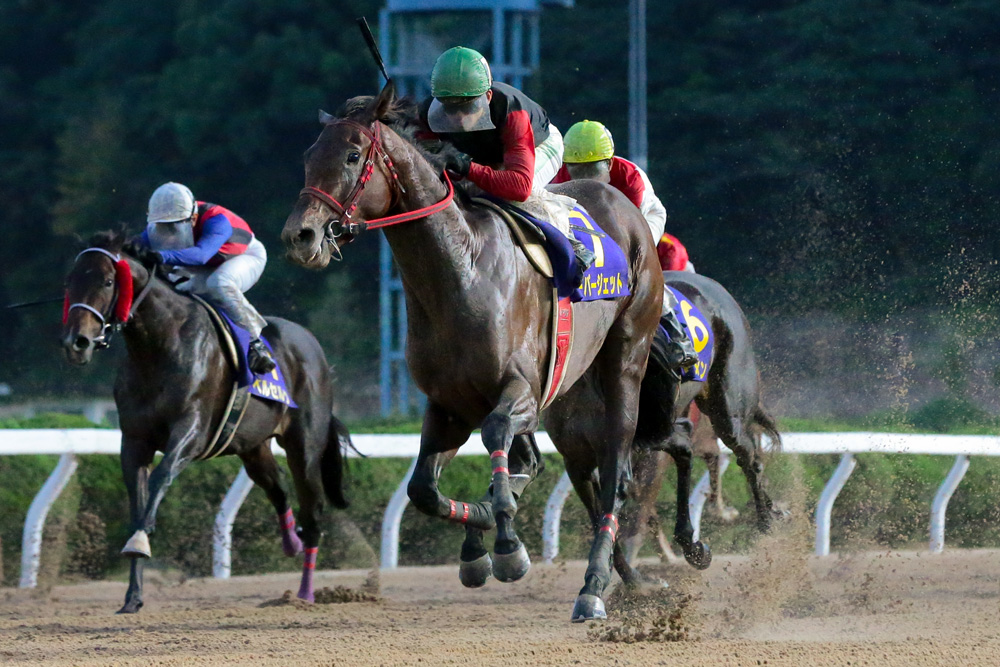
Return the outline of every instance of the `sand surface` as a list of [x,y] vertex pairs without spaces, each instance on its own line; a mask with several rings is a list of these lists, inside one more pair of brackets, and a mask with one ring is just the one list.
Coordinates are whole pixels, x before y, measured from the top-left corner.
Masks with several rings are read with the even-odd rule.
[[[490,583],[481,590],[466,590],[459,584],[456,566],[405,568],[379,574],[380,601],[305,606],[279,603],[284,590],[298,588],[296,575],[274,575],[179,581],[148,571],[144,609],[137,615],[117,616],[126,587],[121,581],[58,586],[46,593],[0,588],[0,664],[90,665],[94,664],[189,665],[215,664],[462,665],[619,665],[1000,665],[1000,550],[950,551],[942,555],[911,552],[868,552],[824,559],[788,555],[773,543],[748,557],[717,557],[709,570],[699,573],[687,567],[644,566],[673,583],[667,591],[653,589],[637,599],[623,600],[619,591],[611,593],[607,623],[571,624],[568,618],[586,566],[582,562],[535,564],[526,579],[513,584]],[[317,588],[343,586],[358,590],[369,573],[362,571],[317,572]]]

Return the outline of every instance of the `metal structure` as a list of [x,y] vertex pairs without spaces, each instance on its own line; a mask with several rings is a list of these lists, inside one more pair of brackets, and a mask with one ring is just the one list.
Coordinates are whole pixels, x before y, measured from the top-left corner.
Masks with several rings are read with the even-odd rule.
[[[782,453],[795,454],[842,454],[841,462],[824,489],[816,510],[816,555],[829,555],[830,520],[833,504],[854,468],[853,454],[864,452],[945,455],[955,456],[955,464],[940,486],[932,502],[929,550],[938,554],[944,547],[945,518],[948,502],[969,467],[969,456],[1000,456],[1000,437],[861,433],[789,433],[783,435]],[[42,542],[41,537],[46,515],[76,469],[76,454],[119,454],[121,434],[115,430],[91,429],[39,430],[0,430],[0,455],[61,454],[58,464],[33,501],[26,517],[23,531],[21,588],[36,587]],[[242,469],[223,500],[215,521],[213,573],[216,578],[230,577],[231,532],[235,518],[253,483]],[[398,562],[399,527],[408,502],[406,488],[414,467],[412,464],[385,508],[381,534],[381,567],[394,569]],[[419,435],[374,435],[358,434],[352,438],[359,451],[370,457],[416,458],[419,447]],[[550,563],[558,556],[560,520],[564,503],[573,489],[565,473],[549,497],[543,523],[543,558]],[[707,496],[708,479],[706,472],[689,499],[696,534],[700,529],[701,510]],[[478,433],[474,435],[458,455],[482,455],[486,453]],[[556,449],[546,433],[536,434],[541,453],[554,453]],[[273,446],[275,454],[283,455],[283,450]]]
[[629,159],[645,171],[648,167],[647,98],[646,16],[646,0],[629,0],[629,19],[630,39],[628,68],[629,84]]
[[[460,45],[475,48],[487,56],[495,79],[522,88],[525,81],[538,67],[540,46],[539,17],[543,6],[573,7],[573,0],[389,0],[379,14],[379,47],[386,62],[386,68],[400,95],[409,95],[418,100],[429,95],[429,75],[437,56],[449,47]],[[395,413],[407,414],[411,410],[414,396],[405,362],[406,314],[401,282],[394,267],[388,243],[380,237],[380,338],[381,354],[380,377],[380,407],[383,417]]]

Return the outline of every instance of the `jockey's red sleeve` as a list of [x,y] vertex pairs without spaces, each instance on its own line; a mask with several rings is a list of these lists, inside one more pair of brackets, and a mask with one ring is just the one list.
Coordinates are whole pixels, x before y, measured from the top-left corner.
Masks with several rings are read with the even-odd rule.
[[616,157],[612,166],[610,184],[624,193],[637,208],[642,208],[642,202],[645,186],[639,171],[633,164]]
[[528,112],[523,110],[509,112],[502,134],[504,149],[504,162],[501,169],[495,169],[473,162],[470,168],[468,178],[484,190],[498,197],[514,201],[523,202],[528,198],[531,192],[534,174],[535,154],[534,137]]
[[564,163],[557,172],[555,176],[550,183],[553,184],[558,184],[568,182],[572,180],[572,178],[569,173],[568,169]]

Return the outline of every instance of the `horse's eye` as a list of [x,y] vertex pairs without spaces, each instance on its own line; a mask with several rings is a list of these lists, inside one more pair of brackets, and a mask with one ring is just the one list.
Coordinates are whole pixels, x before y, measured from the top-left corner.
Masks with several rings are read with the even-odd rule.
[[105,282],[105,287],[107,287],[109,288],[113,286],[113,280],[109,279],[108,278]]
[[349,164],[357,163],[360,159],[360,153],[357,151],[351,151],[348,155],[347,160]]

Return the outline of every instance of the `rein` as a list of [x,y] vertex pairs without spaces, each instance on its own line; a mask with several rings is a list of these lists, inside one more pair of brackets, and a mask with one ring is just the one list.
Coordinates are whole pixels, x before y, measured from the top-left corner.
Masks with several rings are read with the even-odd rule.
[[380,123],[376,121],[368,128],[350,119],[338,119],[328,124],[347,124],[356,127],[370,142],[362,172],[344,203],[339,202],[330,194],[318,188],[307,186],[300,191],[299,197],[307,196],[315,198],[332,210],[335,214],[325,224],[325,241],[338,249],[335,256],[340,254],[337,239],[345,235],[355,236],[369,229],[377,229],[422,218],[442,211],[452,202],[454,195],[454,187],[446,172],[442,174],[449,191],[442,200],[432,205],[415,210],[394,215],[365,221],[356,221],[352,219],[363,191],[374,172],[376,156],[380,157],[391,177],[389,181],[392,194],[390,209],[397,203],[400,194],[406,192],[399,180],[399,175],[381,140]]
[[152,273],[137,298],[133,299],[133,286],[131,268],[125,259],[103,248],[94,247],[85,249],[76,256],[74,263],[86,253],[99,253],[108,257],[114,264],[116,276],[115,296],[106,315],[88,304],[81,302],[70,304],[68,290],[64,299],[63,324],[67,321],[70,311],[79,308],[92,313],[100,322],[102,326],[101,334],[94,341],[96,349],[103,349],[109,347],[113,334],[127,323],[132,313],[147,296],[153,285]]

